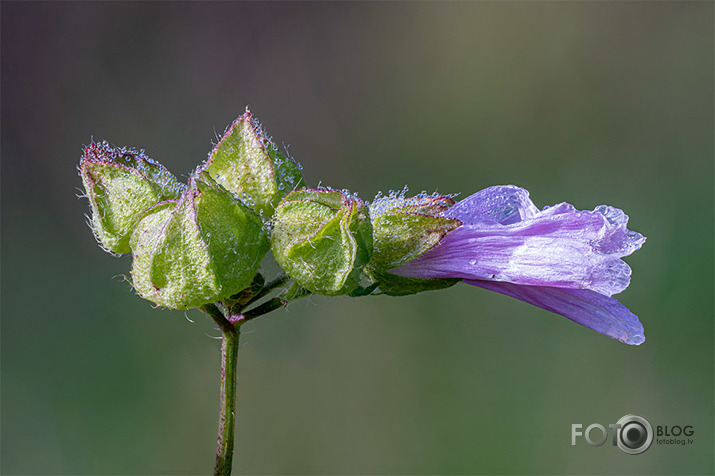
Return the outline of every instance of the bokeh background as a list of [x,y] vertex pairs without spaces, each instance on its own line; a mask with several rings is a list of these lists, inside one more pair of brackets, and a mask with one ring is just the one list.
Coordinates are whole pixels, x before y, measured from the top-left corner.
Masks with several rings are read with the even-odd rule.
[[[303,164],[306,183],[348,188],[369,200],[379,191],[399,189],[470,193],[490,185],[513,183],[527,188],[538,206],[568,201],[585,210],[605,202],[625,209],[632,227],[649,238],[644,248],[628,258],[635,278],[619,299],[643,319],[648,340],[639,347],[627,346],[516,300],[465,285],[405,298],[308,298],[247,325],[241,343],[236,469],[244,474],[708,474],[713,472],[713,175],[713,2],[234,3],[2,2],[2,16],[2,474],[206,474],[213,465],[218,400],[219,344],[214,324],[200,313],[157,310],[134,295],[122,276],[129,273],[130,257],[115,258],[100,251],[84,221],[88,203],[81,199],[76,168],[82,149],[92,139],[139,147],[184,178],[202,161],[226,126],[249,106],[275,139]],[[571,445],[571,424],[614,423],[628,412],[643,415],[655,425],[694,425],[694,445],[653,445],[646,453],[632,457],[610,446]]]

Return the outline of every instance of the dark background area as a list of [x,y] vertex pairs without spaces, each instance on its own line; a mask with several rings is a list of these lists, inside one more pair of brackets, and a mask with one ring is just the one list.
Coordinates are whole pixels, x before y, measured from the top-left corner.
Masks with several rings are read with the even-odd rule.
[[[631,217],[630,228],[649,237],[644,247],[626,260],[633,269],[633,284],[618,298],[643,320],[647,341],[639,347],[627,346],[525,303],[465,285],[405,298],[309,298],[246,325],[240,352],[236,470],[248,474],[567,474],[707,474],[713,472],[713,202],[713,2],[569,2],[381,3],[1,2],[2,111],[2,369],[1,472],[5,474],[205,474],[212,468],[218,407],[219,345],[213,323],[200,313],[157,310],[134,294],[121,277],[129,272],[130,257],[114,258],[100,250],[84,221],[88,208],[76,169],[83,147],[93,139],[139,147],[184,179],[204,157],[224,128],[249,106],[275,140],[303,164],[306,182],[350,189],[366,199],[390,189],[468,194],[491,185],[513,183],[527,188],[538,207],[567,201],[584,210],[604,203],[624,209]],[[646,453],[632,457],[611,446],[571,445],[571,424],[614,423],[628,412],[644,416],[655,425],[694,425],[694,445],[653,445]]]

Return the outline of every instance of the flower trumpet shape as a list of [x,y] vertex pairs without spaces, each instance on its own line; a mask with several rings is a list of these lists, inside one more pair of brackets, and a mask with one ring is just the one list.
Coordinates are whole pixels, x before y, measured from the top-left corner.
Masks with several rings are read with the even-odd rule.
[[611,296],[626,289],[630,282],[631,268],[619,258],[632,254],[645,242],[645,236],[627,229],[628,217],[619,209],[602,205],[591,211],[579,211],[566,202],[539,211],[530,199],[527,190],[513,186],[495,186],[475,193],[442,213],[442,217],[460,220],[462,225],[446,234],[438,244],[419,256],[388,271],[401,276],[426,279],[445,278],[460,278],[466,283],[504,294],[561,315],[603,334],[628,344],[639,345],[645,340],[642,325],[636,316]]

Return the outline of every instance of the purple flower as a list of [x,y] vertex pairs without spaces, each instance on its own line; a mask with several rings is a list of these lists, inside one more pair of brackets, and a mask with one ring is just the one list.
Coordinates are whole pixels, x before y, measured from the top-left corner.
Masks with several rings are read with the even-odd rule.
[[611,296],[626,289],[630,281],[631,269],[621,258],[634,252],[645,242],[645,236],[627,229],[628,217],[620,209],[602,205],[591,211],[579,211],[566,202],[539,211],[530,199],[526,190],[513,186],[494,186],[471,195],[443,213],[445,217],[459,219],[463,225],[448,233],[434,248],[408,262],[389,271],[397,275],[420,278],[462,278],[466,283],[504,294],[561,315],[605,335],[633,345],[641,344],[645,339],[642,326],[637,317]]

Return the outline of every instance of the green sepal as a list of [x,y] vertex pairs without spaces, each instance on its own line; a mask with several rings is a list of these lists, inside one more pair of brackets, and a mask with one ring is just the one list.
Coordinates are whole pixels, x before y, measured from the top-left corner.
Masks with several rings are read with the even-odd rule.
[[121,254],[131,251],[129,241],[132,230],[143,213],[152,206],[161,201],[178,198],[185,188],[160,164],[149,158],[141,152],[125,148],[115,148],[105,142],[90,144],[86,149],[83,157],[80,162],[80,173],[91,208],[91,226],[97,240],[106,251]]
[[273,215],[275,207],[284,196],[291,191],[304,186],[300,167],[290,158],[284,156],[266,134],[256,119],[247,111],[232,124],[210,154],[206,163],[198,170],[199,174],[207,173],[218,183],[250,205],[257,213],[265,218],[269,218]]
[[269,248],[268,236],[258,215],[220,186],[193,179],[181,198],[159,203],[145,213],[135,228],[130,242],[134,255],[132,270],[133,285],[140,296],[161,306],[173,309],[187,309],[224,300],[250,286],[262,259]]
[[379,283],[379,288],[382,293],[390,295],[404,295],[449,287],[457,283],[460,279],[429,279],[402,277],[389,272],[389,270],[406,263],[419,256],[438,244],[445,235],[463,224],[458,220],[433,215],[441,214],[453,202],[450,197],[413,197],[409,199],[402,198],[389,204],[378,202],[376,206],[371,205],[370,210],[372,218],[374,245],[372,257],[364,272],[372,280]]
[[373,245],[371,225],[368,216],[368,209],[360,199],[335,190],[317,190],[305,189],[293,192],[286,196],[276,209],[272,241],[272,251],[277,262],[296,283],[313,293],[328,295],[348,294],[359,285],[361,269],[370,259]]
[[400,276],[384,271],[376,271],[372,269],[366,269],[364,273],[374,280],[382,294],[393,296],[401,296],[414,294],[426,291],[437,290],[451,287],[457,283],[462,279],[454,278],[446,278],[430,279],[406,277]]

